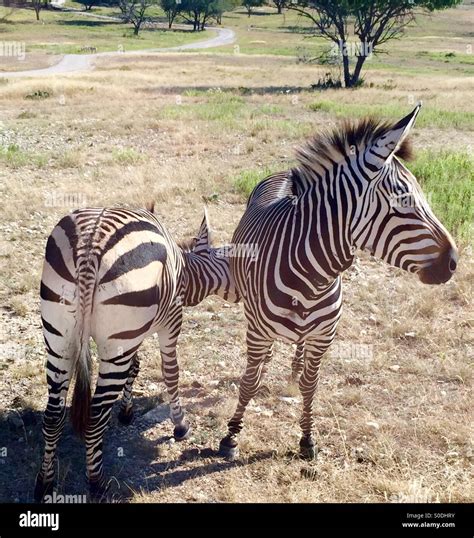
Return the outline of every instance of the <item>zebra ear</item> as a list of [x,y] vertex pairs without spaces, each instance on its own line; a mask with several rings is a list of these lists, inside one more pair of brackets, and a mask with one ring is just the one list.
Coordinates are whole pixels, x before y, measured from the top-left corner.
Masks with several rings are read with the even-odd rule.
[[193,251],[197,253],[208,250],[211,244],[210,229],[207,211],[205,207],[204,212],[204,216],[198,233]]
[[411,129],[422,106],[421,101],[413,111],[403,118],[383,135],[376,139],[366,151],[366,161],[375,167],[374,171],[383,167],[390,157],[397,152]]

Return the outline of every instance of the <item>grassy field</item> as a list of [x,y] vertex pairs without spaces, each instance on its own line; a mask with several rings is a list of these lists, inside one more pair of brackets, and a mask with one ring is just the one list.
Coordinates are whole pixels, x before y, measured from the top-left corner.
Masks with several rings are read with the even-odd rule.
[[[170,31],[164,27],[143,29],[138,36],[133,35],[133,30],[130,24],[124,24],[118,21],[95,18],[79,13],[44,10],[41,13],[41,20],[37,23],[33,10],[18,9],[6,18],[6,22],[0,24],[0,40],[5,41],[14,41],[26,44],[26,60],[4,57],[0,58],[0,70],[21,70],[51,65],[51,55],[87,53],[90,46],[97,52],[122,51],[172,47],[206,39],[210,32],[195,32],[181,28]],[[1,7],[0,18],[11,10]],[[118,16],[114,11],[109,10],[108,16]]]
[[[177,239],[196,234],[206,202],[217,245],[229,240],[245,208],[246,195],[253,184],[267,173],[292,166],[294,147],[313,132],[335,124],[341,118],[369,112],[396,119],[409,111],[420,98],[425,104],[413,134],[416,159],[410,164],[445,224],[456,236],[460,250],[459,270],[448,284],[437,287],[423,286],[413,277],[362,254],[344,275],[345,309],[334,348],[324,362],[315,407],[319,456],[315,463],[304,463],[296,457],[301,399],[289,381],[291,346],[279,344],[265,380],[266,388],[250,406],[241,440],[241,458],[228,463],[213,455],[235,406],[239,380],[245,364],[243,308],[211,298],[186,313],[179,349],[183,401],[194,432],[184,444],[172,443],[170,421],[147,421],[146,412],[155,407],[167,414],[156,339],[145,341],[142,353],[143,366],[135,386],[136,421],[125,429],[113,419],[105,440],[106,472],[118,480],[120,498],[132,502],[229,502],[472,502],[472,392],[474,255],[472,249],[472,93],[471,64],[444,60],[442,54],[469,41],[473,8],[443,13],[410,30],[405,40],[394,43],[382,67],[369,63],[364,88],[313,92],[309,86],[325,73],[325,67],[295,61],[295,55],[276,55],[244,41],[245,23],[258,27],[286,24],[275,15],[235,16],[240,54],[229,45],[227,52],[147,54],[134,57],[97,58],[95,71],[68,76],[8,80],[0,84],[0,311],[0,446],[9,449],[0,466],[0,502],[32,500],[32,487],[42,454],[41,419],[46,400],[38,288],[46,238],[60,217],[75,207],[119,204],[137,207],[154,197],[158,213]],[[84,448],[67,427],[61,443],[59,493],[85,494]],[[283,48],[301,34],[281,30]],[[366,359],[357,352],[361,344],[371,351]],[[401,68],[395,60],[409,53]],[[259,37],[268,30],[251,29]]]

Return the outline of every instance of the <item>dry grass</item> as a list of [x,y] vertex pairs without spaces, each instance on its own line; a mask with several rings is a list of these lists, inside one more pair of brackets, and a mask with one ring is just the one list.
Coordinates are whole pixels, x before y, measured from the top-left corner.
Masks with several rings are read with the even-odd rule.
[[[299,437],[300,396],[288,382],[291,348],[279,343],[265,381],[270,395],[257,397],[249,409],[241,441],[241,459],[232,465],[213,457],[207,449],[217,445],[235,406],[239,379],[245,364],[244,319],[241,307],[210,299],[186,313],[179,350],[183,400],[193,427],[193,437],[183,444],[169,443],[170,423],[148,424],[139,416],[164,397],[155,338],[143,343],[143,367],[136,384],[137,420],[127,431],[113,424],[106,441],[107,471],[123,483],[122,492],[134,502],[166,501],[311,502],[472,501],[472,374],[474,313],[472,307],[474,260],[471,246],[464,244],[456,277],[446,285],[434,288],[422,286],[413,277],[362,256],[345,275],[345,310],[334,350],[324,363],[315,408],[319,457],[315,464],[304,464],[294,456]],[[26,156],[43,155],[42,165],[28,158],[19,166],[2,165],[0,225],[1,368],[0,407],[29,413],[24,433],[1,429],[0,442],[22,456],[1,466],[4,500],[31,500],[32,481],[41,455],[40,418],[46,399],[37,292],[46,237],[59,217],[77,205],[143,205],[149,198],[157,199],[157,211],[177,239],[196,232],[201,218],[204,199],[211,200],[209,210],[217,243],[228,241],[244,210],[244,199],[234,190],[233,179],[242,169],[286,168],[292,160],[292,147],[308,132],[335,122],[332,114],[308,110],[316,95],[308,91],[286,94],[276,92],[217,94],[192,91],[196,73],[205,73],[205,87],[221,87],[306,86],[315,79],[315,68],[283,58],[237,57],[172,54],[100,61],[95,72],[58,79],[19,80],[0,86],[0,111],[3,122],[2,142],[17,145]],[[395,102],[408,111],[408,95],[428,92],[438,107],[468,112],[473,83],[465,77],[393,74],[394,89],[383,89],[386,76],[377,70],[367,73],[374,87],[352,92],[326,92],[323,99],[360,103]],[[63,439],[60,488],[69,493],[83,494],[83,453],[69,430]],[[416,129],[415,146],[438,149],[470,144],[472,132],[427,127]],[[33,103],[23,97],[41,88],[52,96]],[[353,350],[362,343],[371,353],[366,359]],[[117,447],[124,447],[125,457],[117,457]]]

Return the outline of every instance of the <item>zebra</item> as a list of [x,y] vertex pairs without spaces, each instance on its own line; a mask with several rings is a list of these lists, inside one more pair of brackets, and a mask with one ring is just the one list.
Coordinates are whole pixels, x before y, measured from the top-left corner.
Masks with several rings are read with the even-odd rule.
[[[343,124],[304,143],[296,152],[297,165],[290,170],[269,176],[255,187],[249,198],[246,210],[233,235],[232,244],[239,255],[232,256],[231,267],[237,291],[242,297],[247,324],[247,365],[241,380],[237,408],[220,443],[220,455],[232,459],[238,455],[238,435],[242,428],[246,406],[259,390],[266,364],[270,359],[274,340],[278,339],[297,345],[292,365],[293,377],[297,378],[303,401],[301,420],[300,457],[313,460],[317,453],[313,437],[314,422],[312,409],[321,360],[334,338],[342,307],[341,273],[350,267],[357,249],[365,250],[374,256],[418,276],[422,283],[440,284],[449,280],[456,269],[458,255],[453,239],[433,213],[414,176],[399,159],[410,159],[411,147],[407,136],[420,110],[420,103],[413,111],[395,124],[368,118]],[[252,249],[253,256],[245,255],[245,248]]]
[[[211,247],[207,211],[204,217],[197,237],[186,245],[178,245],[151,209],[99,208],[79,209],[61,219],[47,240],[40,290],[42,327],[47,354],[46,373],[48,389],[48,399],[43,422],[45,445],[44,455],[35,486],[35,500],[40,501],[53,487],[57,445],[65,423],[67,391],[72,377],[76,379],[71,408],[72,426],[85,441],[88,476],[91,498],[100,500],[108,489],[102,462],[103,435],[109,421],[112,405],[123,390],[118,419],[128,425],[133,417],[132,388],[139,369],[138,351],[144,339],[154,333],[158,333],[162,364],[162,373],[170,399],[170,417],[174,425],[174,438],[179,441],[188,437],[189,429],[178,395],[178,365],[176,357],[176,345],[181,328],[183,306],[195,305],[211,294],[216,294],[230,302],[237,302],[239,298],[230,275],[229,262],[224,251]],[[91,398],[91,364],[90,337],[96,342],[99,361],[99,370],[95,392]]]

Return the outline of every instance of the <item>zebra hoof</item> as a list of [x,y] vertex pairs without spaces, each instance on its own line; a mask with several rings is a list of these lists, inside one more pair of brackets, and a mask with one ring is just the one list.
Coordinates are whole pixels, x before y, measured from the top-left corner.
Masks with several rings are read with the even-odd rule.
[[188,438],[190,434],[191,430],[190,425],[186,422],[182,424],[175,427],[174,430],[173,435],[176,441],[182,441]]
[[44,483],[41,477],[38,475],[36,478],[34,492],[34,498],[35,502],[39,503],[43,502],[45,495],[51,495],[53,491],[54,486],[53,482]]
[[121,408],[118,414],[118,419],[121,424],[126,426],[130,425],[134,417],[133,409],[130,409],[128,412]]
[[300,457],[305,460],[315,460],[317,457],[318,450],[312,438],[304,437],[300,441]]
[[218,455],[228,460],[232,461],[236,459],[239,455],[239,450],[237,445],[237,441],[231,437],[227,436],[221,440]]

